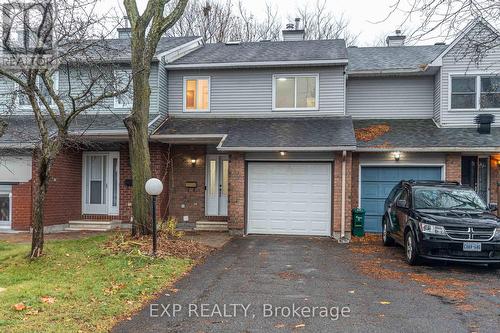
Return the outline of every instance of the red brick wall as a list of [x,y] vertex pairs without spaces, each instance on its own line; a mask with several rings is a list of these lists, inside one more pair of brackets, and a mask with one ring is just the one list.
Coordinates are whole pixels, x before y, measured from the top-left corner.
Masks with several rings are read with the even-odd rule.
[[[342,207],[342,151],[335,154],[334,171],[333,177],[334,181],[333,188],[333,232],[338,235],[341,231]],[[346,191],[345,202],[345,230],[346,234],[350,234],[351,228],[351,209],[352,205],[351,201],[352,197],[352,189],[351,185],[352,181],[352,153],[348,152],[346,156],[346,160],[345,187]]]
[[352,173],[351,182],[351,209],[353,208],[357,208],[359,204],[359,162],[360,164],[359,158],[359,154],[357,153],[353,153],[352,156],[352,170],[351,175]]
[[[183,222],[183,216],[189,216],[189,222],[193,223],[205,218],[205,168],[206,146],[198,145],[174,145],[171,149],[172,166],[169,179],[169,196],[168,209],[169,215],[175,217],[179,222]],[[185,188],[185,181],[196,182],[197,188]],[[196,159],[196,163],[193,167],[191,159]]]
[[169,198],[168,183],[169,179],[168,176],[170,165],[171,146],[167,144],[157,143],[151,143],[150,145],[151,167],[153,176],[161,180],[164,186],[163,192],[157,199],[157,211],[159,218],[166,219],[168,215],[168,202]]
[[229,156],[229,172],[228,181],[229,185],[228,194],[228,226],[231,231],[243,231],[245,222],[245,171],[246,173],[244,153],[231,153]]
[[446,155],[445,164],[446,162],[446,178],[445,176],[446,181],[456,181],[461,182],[461,154],[459,153],[451,153]]
[[[70,220],[79,219],[81,215],[81,194],[82,190],[81,186],[82,178],[82,151],[67,150],[60,153],[55,162],[52,168],[51,176],[45,201],[44,210],[44,225],[47,226],[67,223]],[[35,170],[32,176],[36,179]],[[36,169],[36,164],[34,164],[34,170]]]
[[22,183],[12,186],[12,229],[17,230],[30,230],[32,211],[32,181],[28,182]]

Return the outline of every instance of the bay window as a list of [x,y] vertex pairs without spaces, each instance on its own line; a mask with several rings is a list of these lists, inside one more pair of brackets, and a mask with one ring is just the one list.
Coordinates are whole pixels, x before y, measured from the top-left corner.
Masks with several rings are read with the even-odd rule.
[[303,74],[299,75],[273,75],[273,110],[314,110],[318,109],[319,77],[317,74]]
[[210,112],[210,77],[184,77],[184,112]]
[[500,108],[500,76],[482,75],[469,75],[465,76],[451,76],[450,103],[450,109],[459,110],[497,109]]

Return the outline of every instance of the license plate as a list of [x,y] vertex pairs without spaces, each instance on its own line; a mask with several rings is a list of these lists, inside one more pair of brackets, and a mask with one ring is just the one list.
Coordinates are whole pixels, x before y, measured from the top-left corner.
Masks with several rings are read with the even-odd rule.
[[480,252],[482,248],[481,245],[481,243],[475,242],[466,242],[468,243],[463,243],[463,251],[469,251]]

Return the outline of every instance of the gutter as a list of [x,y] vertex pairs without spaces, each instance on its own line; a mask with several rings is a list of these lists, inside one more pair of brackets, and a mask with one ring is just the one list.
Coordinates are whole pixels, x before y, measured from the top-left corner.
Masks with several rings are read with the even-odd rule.
[[228,68],[251,67],[272,67],[295,66],[310,66],[333,65],[346,65],[349,61],[346,59],[337,59],[335,60],[315,60],[305,61],[301,60],[297,61],[269,61],[247,62],[239,62],[217,63],[203,63],[181,64],[167,64],[165,67],[170,70],[181,69],[215,68]]
[[394,147],[381,148],[359,147],[355,150],[358,152],[391,152],[395,151],[408,152],[462,152],[466,151],[483,152],[499,152],[500,146],[496,147],[455,147],[457,146],[449,147],[398,147],[394,146]]
[[342,153],[342,167],[341,182],[342,180],[341,189],[341,233],[339,241],[339,243],[346,243],[349,241],[345,238],[346,220],[346,211],[345,207],[346,201],[346,160],[347,152],[344,150]]

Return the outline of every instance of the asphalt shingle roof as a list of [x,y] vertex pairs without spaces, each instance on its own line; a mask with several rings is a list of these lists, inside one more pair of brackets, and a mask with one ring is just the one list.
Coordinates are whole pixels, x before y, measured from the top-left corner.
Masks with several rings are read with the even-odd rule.
[[[87,50],[88,53],[94,52],[103,58],[112,60],[117,62],[122,61],[130,61],[131,57],[130,43],[130,39],[108,39],[100,41],[89,41],[89,43],[93,43],[90,50]],[[157,55],[174,48],[199,38],[195,36],[190,36],[188,37],[165,37],[161,38],[158,44],[156,52]]]
[[251,62],[292,61],[333,60],[347,59],[347,52],[344,40],[338,39],[333,40],[284,41],[272,42],[269,41],[241,43],[236,45],[229,45],[222,43],[207,44],[202,47],[171,63],[172,65],[191,64],[203,64]]
[[389,125],[390,129],[387,133],[367,142],[358,140],[357,145],[359,149],[366,148],[378,148],[382,149],[399,148],[427,148],[431,147],[436,148],[478,148],[482,147],[485,148],[500,147],[500,127],[492,127],[491,134],[479,134],[476,128],[440,128],[436,126],[432,119],[415,119],[413,120],[354,120],[353,124],[356,131],[376,125],[384,124]]
[[[6,122],[7,126],[2,136],[0,136],[0,144],[18,144],[20,143],[28,145],[39,142],[39,131],[33,115],[28,113],[25,115],[17,115],[3,116],[2,120]],[[127,133],[123,120],[128,114],[119,114],[104,113],[100,114],[81,114],[74,120],[70,128],[71,132],[87,134],[94,132],[110,131],[110,134],[117,133]],[[50,119],[47,123],[50,127],[50,131],[55,131],[55,127]],[[150,115],[150,122],[158,116],[156,115]],[[156,126],[160,119],[155,122]]]
[[347,49],[348,57],[348,72],[352,73],[359,71],[395,70],[402,69],[419,70],[422,65],[426,65],[431,62],[446,49],[447,45],[428,45],[426,46],[410,46],[388,47],[352,47]]
[[154,134],[216,134],[227,135],[221,146],[224,150],[238,147],[257,148],[268,148],[272,147],[283,148],[295,147],[300,148],[325,148],[346,147],[351,147],[356,144],[352,124],[351,117],[312,117],[310,118],[246,118],[242,119],[234,118],[171,118]]

